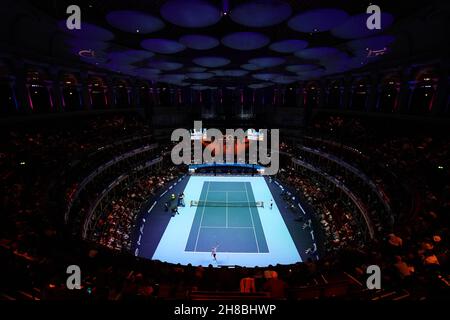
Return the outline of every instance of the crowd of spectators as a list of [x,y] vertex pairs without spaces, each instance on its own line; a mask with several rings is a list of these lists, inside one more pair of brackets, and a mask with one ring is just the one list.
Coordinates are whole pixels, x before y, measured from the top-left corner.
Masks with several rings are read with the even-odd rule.
[[[415,298],[449,295],[449,211],[450,207],[449,160],[450,143],[445,136],[408,132],[411,136],[377,134],[361,120],[338,117],[328,118],[313,125],[316,135],[338,140],[341,145],[353,145],[397,175],[399,181],[409,181],[419,192],[415,195],[414,210],[390,231],[379,235],[375,241],[362,243],[353,207],[331,188],[312,176],[297,173],[292,167],[284,166],[279,179],[299,192],[314,209],[317,222],[327,234],[325,248],[332,248],[317,261],[308,261],[294,265],[263,268],[220,268],[176,265],[133,258],[121,249],[129,249],[129,231],[136,213],[144,202],[179,173],[175,171],[156,172],[132,182],[105,207],[97,228],[98,243],[84,242],[63,231],[60,224],[63,213],[52,197],[52,187],[67,164],[98,150],[103,145],[135,133],[148,133],[146,126],[134,117],[116,115],[89,120],[75,128],[54,126],[46,129],[29,127],[4,133],[0,156],[1,202],[5,214],[1,217],[0,256],[2,261],[0,277],[1,292],[11,296],[14,288],[47,299],[80,298],[123,300],[129,299],[184,298],[196,290],[215,291],[268,292],[273,298],[290,298],[297,287],[316,286],[346,272],[362,283],[367,279],[366,266],[376,264],[381,267],[384,288],[407,288]],[[65,289],[66,279],[65,267],[74,263],[82,266],[84,277],[82,290],[69,291]],[[302,226],[310,229],[308,219]],[[283,145],[283,150],[289,151],[290,145]],[[390,187],[382,179],[379,183]],[[328,131],[321,136],[321,129]]]
[[[374,244],[370,257],[379,262],[382,269],[392,271],[386,273],[387,280],[393,285],[406,286],[410,288],[440,288],[447,291],[449,287],[449,263],[450,183],[450,145],[448,128],[425,126],[418,128],[413,124],[399,124],[391,126],[367,119],[349,118],[334,116],[320,118],[316,121],[314,134],[326,136],[331,132],[339,136],[341,145],[349,144],[362,151],[370,159],[369,163],[376,162],[395,174],[398,184],[404,183],[408,184],[413,210],[404,210],[391,232],[386,232],[379,242]],[[379,180],[377,182],[386,184],[386,189],[392,187]],[[392,202],[396,202],[397,198],[391,197]],[[361,274],[364,268],[357,268]]]
[[181,173],[178,167],[171,166],[158,171],[157,173],[151,173],[140,178],[136,181],[134,181],[125,186],[121,191],[117,193],[118,196],[112,199],[107,207],[103,209],[103,213],[97,224],[95,233],[93,238],[99,243],[111,249],[130,252],[132,246],[131,239],[132,232],[136,225],[136,220],[144,204],[151,199],[170,182],[179,177]]
[[[325,243],[320,244],[324,251],[323,254],[328,254],[339,249],[351,247],[360,248],[364,247],[364,240],[360,226],[356,217],[360,214],[355,206],[344,196],[340,196],[333,187],[315,180],[313,176],[302,174],[292,166],[281,169],[277,177],[281,182],[298,191],[313,209],[314,213],[313,219],[318,222],[325,235]],[[313,227],[311,219],[304,219],[303,229],[311,230]]]
[[45,238],[52,237],[61,232],[64,213],[60,205],[64,205],[65,199],[57,197],[65,187],[70,187],[63,184],[65,178],[62,174],[71,163],[75,163],[89,154],[98,151],[101,147],[137,134],[147,134],[151,131],[139,115],[125,113],[123,114],[107,114],[99,116],[91,116],[87,118],[72,119],[64,118],[57,121],[44,119],[38,122],[5,125],[1,130],[0,147],[0,202],[2,209],[0,225],[0,239],[2,246],[18,256],[25,257],[30,261],[45,257],[47,251]]

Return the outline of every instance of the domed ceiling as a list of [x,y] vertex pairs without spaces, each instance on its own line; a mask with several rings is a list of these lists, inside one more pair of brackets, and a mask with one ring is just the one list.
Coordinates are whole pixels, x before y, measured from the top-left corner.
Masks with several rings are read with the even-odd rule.
[[[151,81],[198,88],[237,87],[263,88],[274,84],[281,85],[322,77],[355,69],[388,57],[398,38],[392,28],[396,22],[396,14],[382,10],[382,30],[369,30],[365,23],[369,16],[366,12],[367,5],[358,0],[338,1],[249,0],[243,1],[223,0],[219,1],[203,0],[133,1],[127,2],[111,0],[103,2],[97,1],[82,7],[82,30],[68,30],[64,20],[67,15],[57,13],[53,15],[55,25],[63,36],[67,54],[92,66]],[[61,1],[58,6],[63,7],[69,1]]]

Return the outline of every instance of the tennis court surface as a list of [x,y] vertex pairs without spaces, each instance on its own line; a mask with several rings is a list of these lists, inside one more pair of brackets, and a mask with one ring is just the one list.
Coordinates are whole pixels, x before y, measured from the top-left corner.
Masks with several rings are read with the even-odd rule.
[[187,243],[185,251],[202,252],[210,252],[212,247],[218,246],[217,252],[265,253],[268,253],[268,248],[258,211],[258,206],[264,206],[263,201],[257,201],[254,196],[251,184],[248,182],[228,182],[204,181],[199,201],[192,201],[191,204],[197,207]]
[[[186,206],[177,208],[180,213],[171,218],[153,254],[149,258],[166,262],[207,266],[211,264],[215,266],[265,266],[279,264],[292,264],[302,260],[283,219],[276,202],[271,209],[270,204],[273,197],[263,176],[191,176],[183,189]],[[212,259],[211,250],[217,246],[217,260]],[[151,225],[144,227],[144,233],[151,232]],[[144,240],[140,247],[146,246]],[[149,215],[153,214],[150,210]]]

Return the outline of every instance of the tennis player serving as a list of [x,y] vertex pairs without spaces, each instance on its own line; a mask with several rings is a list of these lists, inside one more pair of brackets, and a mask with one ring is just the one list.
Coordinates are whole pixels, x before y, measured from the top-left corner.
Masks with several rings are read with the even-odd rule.
[[216,256],[217,254],[217,248],[221,245],[217,243],[216,246],[212,247],[211,254],[214,260],[215,261],[217,262]]

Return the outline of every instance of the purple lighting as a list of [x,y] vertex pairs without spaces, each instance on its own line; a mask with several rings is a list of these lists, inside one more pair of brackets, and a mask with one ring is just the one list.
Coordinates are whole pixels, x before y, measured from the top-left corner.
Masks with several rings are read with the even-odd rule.
[[249,88],[254,89],[260,89],[268,87],[273,85],[273,83],[267,82],[265,83],[260,83],[252,84],[248,85]]
[[235,70],[225,70],[224,72],[224,76],[231,77],[239,77],[244,76],[248,74],[248,71],[237,69]]
[[148,39],[143,41],[142,40],[141,45],[143,48],[153,52],[164,54],[171,54],[179,52],[184,50],[185,46],[177,42],[172,40],[162,39]]
[[256,79],[267,81],[269,81],[275,78],[282,76],[282,74],[270,73],[259,73],[251,75]]
[[241,65],[241,68],[252,71],[259,70],[263,68],[264,67],[258,66],[259,65],[248,63],[250,64],[245,64]]
[[276,42],[271,45],[270,44],[270,49],[277,52],[282,53],[290,53],[301,50],[307,47],[308,46],[308,42],[303,40],[284,40],[282,41]]
[[320,67],[319,65],[311,64],[299,64],[297,65],[290,65],[286,67],[286,70],[292,72],[296,73],[299,72],[311,71],[312,70],[319,69]]
[[252,64],[259,66],[263,68],[268,68],[277,66],[283,64],[285,61],[285,59],[278,57],[262,57],[260,58],[255,58],[248,61],[251,65]]
[[203,80],[211,78],[215,76],[213,73],[209,73],[205,72],[206,73],[188,73],[187,76],[188,77],[192,79],[199,80]]
[[207,70],[206,68],[202,67],[191,67],[187,69],[190,72],[203,72]]
[[183,67],[183,64],[174,62],[164,61],[158,60],[154,60],[156,61],[150,61],[148,64],[149,67],[155,68],[167,71],[170,71],[179,69]]
[[270,43],[270,39],[263,34],[255,32],[237,32],[227,35],[222,38],[222,43],[226,46],[238,50],[244,50],[242,51],[258,49],[263,47]]
[[127,10],[121,10],[119,11],[114,11],[107,14],[106,19],[110,25],[122,31],[127,32],[134,33],[138,32],[144,34],[154,32],[164,28],[165,24],[162,20],[149,14],[137,11]]
[[229,64],[231,61],[228,59],[221,57],[199,57],[199,58],[192,59],[194,63],[201,66],[206,67],[214,68],[223,66]]
[[280,84],[290,84],[295,82],[299,80],[299,77],[297,76],[293,76],[281,75],[283,76],[279,76],[273,79],[272,82]]
[[307,59],[326,59],[332,57],[341,53],[342,52],[337,49],[332,47],[317,47],[313,48],[310,48],[299,51],[295,53],[296,56],[300,58]]
[[291,15],[292,11],[291,6],[283,1],[275,0],[254,0],[252,1],[237,5],[231,12],[231,17],[233,21],[242,25],[250,27],[265,27],[275,25],[281,23]]
[[212,37],[203,35],[185,35],[185,36],[180,37],[179,42],[192,49],[201,50],[206,50],[211,49],[219,45],[220,43],[218,40]]
[[390,45],[395,41],[395,37],[394,36],[386,35],[382,35],[378,36],[355,40],[348,42],[347,45],[350,48],[354,50],[367,49],[374,49],[372,50],[382,49]]
[[349,16],[345,11],[338,9],[317,9],[315,10],[311,10],[297,15],[290,19],[288,23],[289,27],[295,31],[311,33],[312,32],[320,32],[327,31],[343,23]]
[[87,40],[108,41],[114,39],[114,34],[109,31],[105,29],[89,23],[83,21],[81,29],[77,30],[78,29],[69,30],[66,25],[66,20],[58,22],[58,27],[63,31],[70,35]]
[[151,52],[142,50],[128,50],[124,51],[114,52],[108,53],[108,58],[112,60],[113,62],[118,63],[133,63],[138,62],[142,60],[147,59],[155,55]]
[[381,30],[374,29],[374,30],[367,29],[366,22],[369,15],[365,13],[352,16],[348,19],[342,24],[331,30],[332,34],[337,37],[347,39],[354,39],[371,36],[383,31],[387,29],[393,23],[394,19],[392,15],[388,13],[382,12],[381,15]]
[[216,7],[209,2],[204,0],[168,0],[162,5],[160,12],[164,19],[176,25],[183,27],[196,28],[209,26],[217,23],[221,18],[221,14],[220,9]]

